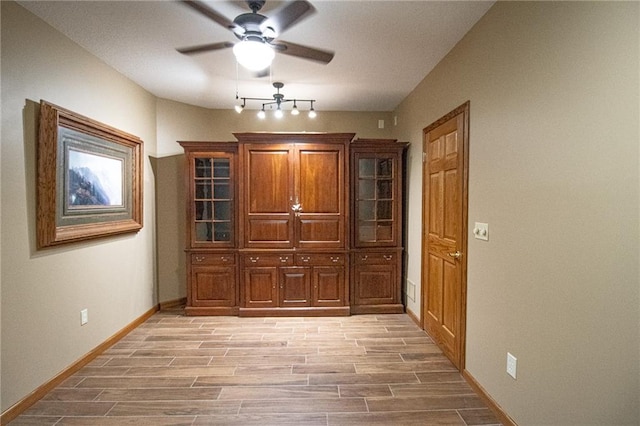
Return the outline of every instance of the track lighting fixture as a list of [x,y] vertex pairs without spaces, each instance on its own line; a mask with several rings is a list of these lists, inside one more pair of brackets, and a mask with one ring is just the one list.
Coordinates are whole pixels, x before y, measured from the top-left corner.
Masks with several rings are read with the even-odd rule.
[[235,111],[239,113],[241,113],[244,109],[246,105],[246,102],[244,101],[243,100],[242,104],[239,104],[235,106]]
[[273,86],[277,91],[272,98],[263,98],[239,97],[236,93],[236,99],[241,100],[242,103],[235,106],[235,110],[240,113],[244,110],[247,101],[263,101],[261,110],[258,113],[258,117],[263,120],[266,116],[265,107],[270,106],[272,109],[275,105],[275,110],[274,114],[276,118],[282,118],[284,114],[282,108],[282,104],[290,102],[293,102],[293,106],[291,110],[291,115],[299,115],[300,111],[299,111],[297,103],[302,102],[309,102],[310,106],[309,112],[308,114],[309,118],[315,118],[317,115],[313,107],[315,100],[305,99],[286,99],[283,94],[280,93],[280,89],[285,85],[280,82],[274,82]]

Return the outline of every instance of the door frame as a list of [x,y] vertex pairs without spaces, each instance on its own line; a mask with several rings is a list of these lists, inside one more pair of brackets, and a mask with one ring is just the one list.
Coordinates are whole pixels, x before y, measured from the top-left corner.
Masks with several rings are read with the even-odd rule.
[[463,166],[461,199],[461,231],[460,250],[463,256],[459,264],[461,269],[460,274],[460,284],[461,288],[460,301],[460,317],[458,318],[460,326],[459,339],[459,354],[458,365],[461,372],[465,370],[466,350],[466,325],[467,303],[467,281],[468,227],[468,188],[469,166],[469,117],[470,100],[443,116],[423,129],[422,158],[422,223],[421,246],[421,309],[420,324],[422,328],[426,330],[426,308],[427,304],[426,277],[426,270],[428,250],[428,221],[426,223],[425,200],[429,200],[429,180],[424,178],[427,167],[427,153],[425,149],[425,135],[458,115],[463,114],[462,144],[463,154]]

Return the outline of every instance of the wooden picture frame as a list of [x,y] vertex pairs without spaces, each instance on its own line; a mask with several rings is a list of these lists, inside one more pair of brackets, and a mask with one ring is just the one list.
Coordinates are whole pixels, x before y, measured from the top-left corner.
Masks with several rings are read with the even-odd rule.
[[37,214],[36,218],[37,248],[42,248],[118,234],[136,232],[142,228],[143,165],[142,160],[143,142],[137,137],[41,100],[40,107],[40,123],[37,152]]

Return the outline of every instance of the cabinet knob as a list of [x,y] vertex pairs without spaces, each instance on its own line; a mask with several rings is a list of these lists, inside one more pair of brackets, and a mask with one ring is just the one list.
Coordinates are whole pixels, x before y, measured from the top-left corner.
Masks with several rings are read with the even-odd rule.
[[221,261],[224,262],[228,262],[229,260],[229,258],[225,256],[221,256]]
[[250,261],[253,263],[256,263],[259,259],[259,257],[250,257]]
[[366,255],[362,255],[361,258],[362,261],[366,261],[368,258],[368,256]]
[[200,262],[204,261],[206,257],[204,256],[195,256],[195,260],[196,262]]
[[334,256],[330,257],[331,261],[334,263],[335,263],[339,262],[340,258],[338,257],[332,257]]
[[302,261],[308,263],[310,261],[310,257],[308,256],[304,256],[300,259],[302,259]]
[[280,259],[281,263],[286,263],[288,260],[288,256],[281,256]]
[[383,255],[384,259],[388,261],[392,260],[393,256],[394,255]]

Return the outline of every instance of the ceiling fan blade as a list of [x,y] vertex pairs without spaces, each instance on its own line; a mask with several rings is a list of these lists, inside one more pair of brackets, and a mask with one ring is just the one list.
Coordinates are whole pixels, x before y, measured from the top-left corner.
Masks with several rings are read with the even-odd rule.
[[182,3],[190,7],[211,20],[228,29],[234,29],[235,25],[232,21],[217,12],[201,1],[195,0],[182,0]]
[[327,64],[334,58],[334,52],[322,50],[297,44],[280,40],[271,44],[278,52],[284,54],[298,57],[311,60],[322,63]]
[[260,26],[260,28],[264,35],[266,28],[271,28],[275,31],[276,37],[301,20],[305,17],[315,12],[315,8],[307,0],[295,0],[285,4],[285,5],[275,11],[273,15],[267,18]]
[[234,46],[234,44],[230,42],[220,42],[216,43],[213,43],[195,46],[175,49],[179,52],[183,54],[195,54],[200,53],[227,48],[230,48]]

